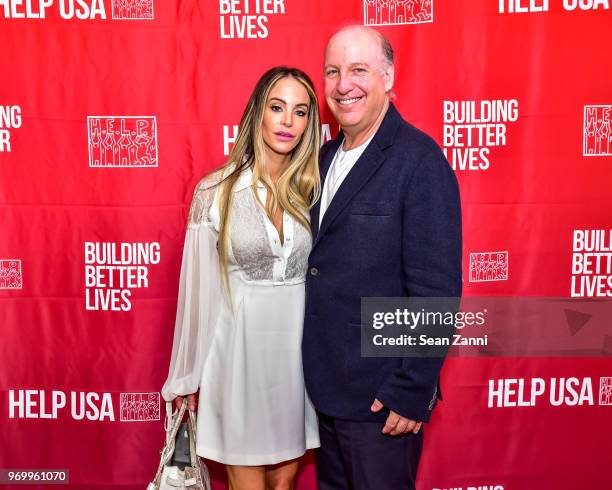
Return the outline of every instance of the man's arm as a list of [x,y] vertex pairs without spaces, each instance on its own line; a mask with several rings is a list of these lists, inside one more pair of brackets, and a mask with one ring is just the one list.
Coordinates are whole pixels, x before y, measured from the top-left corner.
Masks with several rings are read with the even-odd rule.
[[[404,201],[402,266],[407,297],[460,297],[462,289],[462,250],[461,209],[457,178],[437,145],[426,153],[415,169],[407,187]],[[376,395],[376,399],[400,416],[417,421],[428,422],[435,402],[437,383],[444,358],[424,358],[408,357],[402,359],[402,364],[381,387]]]

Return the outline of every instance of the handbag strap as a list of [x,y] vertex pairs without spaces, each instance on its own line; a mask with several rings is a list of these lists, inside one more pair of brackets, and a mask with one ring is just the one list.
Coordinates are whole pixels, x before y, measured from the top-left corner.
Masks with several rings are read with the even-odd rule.
[[188,427],[189,433],[190,455],[192,467],[200,469],[200,461],[196,453],[196,436],[197,424],[196,415],[193,410],[189,409],[189,416]]
[[172,424],[166,434],[166,440],[161,453],[160,463],[154,479],[154,483],[158,489],[163,471],[163,469],[166,465],[174,453],[175,447],[175,438],[180,426],[187,404],[184,400],[175,418],[174,411],[172,415]]

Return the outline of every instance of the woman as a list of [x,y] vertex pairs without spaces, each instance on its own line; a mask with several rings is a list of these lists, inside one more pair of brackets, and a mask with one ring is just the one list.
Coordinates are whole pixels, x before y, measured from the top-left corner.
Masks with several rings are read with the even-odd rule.
[[300,457],[307,449],[319,446],[316,414],[304,388],[301,359],[301,346],[305,293],[304,285],[308,256],[312,243],[308,218],[309,210],[320,194],[318,155],[320,144],[320,120],[317,100],[312,83],[306,74],[296,68],[278,67],[267,71],[258,82],[242,117],[238,135],[226,166],[200,181],[196,188],[190,210],[183,254],[174,340],[169,375],[161,393],[167,402],[176,398],[178,407],[187,394],[189,407],[195,407],[194,391],[201,387],[199,397],[197,455],[226,464],[231,490],[283,489],[292,488]]

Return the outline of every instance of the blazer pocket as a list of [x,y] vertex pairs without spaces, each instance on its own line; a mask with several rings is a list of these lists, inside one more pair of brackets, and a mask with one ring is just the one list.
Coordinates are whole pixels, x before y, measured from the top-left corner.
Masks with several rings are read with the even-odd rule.
[[359,201],[357,202],[353,202],[351,208],[351,214],[356,215],[383,216],[390,216],[392,207],[390,202]]

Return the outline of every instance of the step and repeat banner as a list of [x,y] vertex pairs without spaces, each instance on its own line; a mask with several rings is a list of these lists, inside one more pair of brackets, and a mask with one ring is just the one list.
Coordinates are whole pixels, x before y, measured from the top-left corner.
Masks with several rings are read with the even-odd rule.
[[[266,69],[279,64],[295,65],[311,75],[322,97],[322,67],[325,42],[336,29],[350,22],[377,26],[396,48],[396,105],[406,119],[436,138],[460,181],[464,229],[464,291],[466,296],[556,297],[585,302],[604,301],[612,295],[612,56],[612,10],[605,0],[0,0],[0,470],[46,470],[41,479],[61,481],[63,471],[74,489],[143,489],[155,472],[163,439],[164,405],[159,393],[169,365],[186,218],[195,183],[207,172],[223,164],[236,137],[239,119],[255,82]],[[609,446],[612,436],[612,326],[599,351],[580,357],[452,357],[443,366],[443,397],[425,431],[426,444],[420,467],[419,490],[564,490],[612,488]],[[577,338],[589,328],[589,315],[577,309],[567,312],[569,329]],[[297,490],[316,489],[313,456],[308,454],[300,473]],[[323,140],[335,137],[339,128],[321,100]],[[225,489],[224,468],[212,464],[215,488]]]

